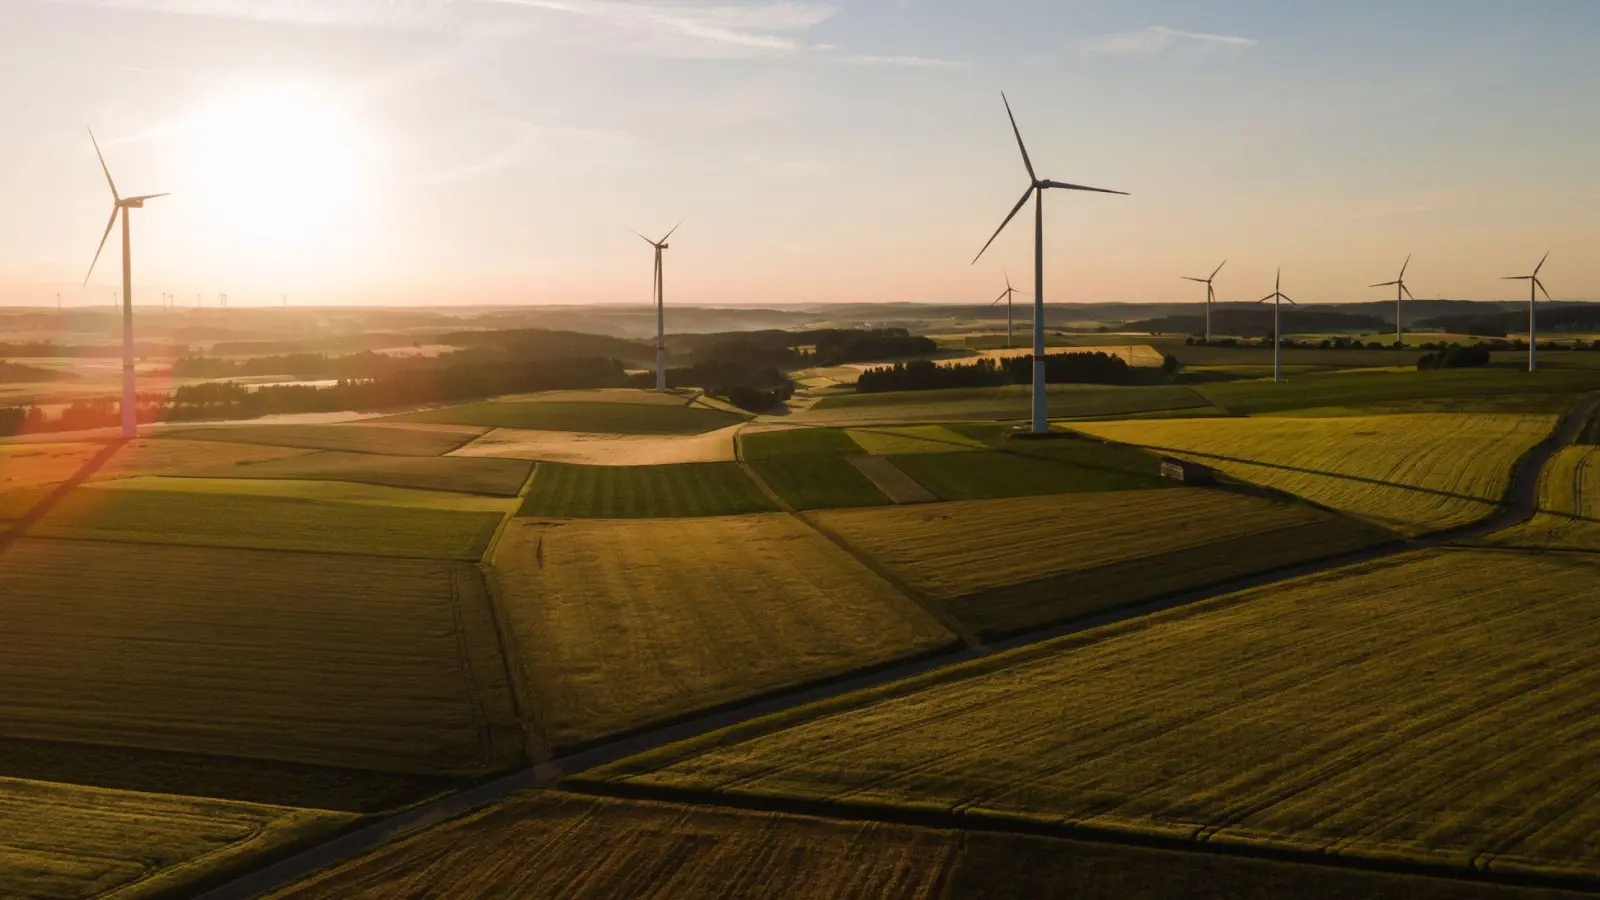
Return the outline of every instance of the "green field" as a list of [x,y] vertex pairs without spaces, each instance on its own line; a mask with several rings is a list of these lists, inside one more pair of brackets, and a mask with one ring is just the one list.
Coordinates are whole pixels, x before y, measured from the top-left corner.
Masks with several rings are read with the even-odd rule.
[[[480,556],[503,516],[498,512],[381,506],[363,503],[326,502],[289,496],[249,496],[211,491],[138,490],[89,487],[72,491],[27,532],[33,536],[103,541],[359,554],[364,555],[474,560]],[[38,492],[14,492],[0,496],[0,506],[31,505],[39,500]]]
[[[1031,387],[1022,384],[1012,386],[839,395],[824,398],[808,411],[794,415],[799,422],[851,424],[859,422],[952,421],[975,419],[1026,419],[1031,409]],[[1188,386],[1111,387],[1078,385],[1050,385],[1048,413],[1053,418],[1124,416],[1168,410],[1200,410],[1213,402]]]
[[370,454],[328,451],[256,462],[247,462],[196,471],[192,475],[226,478],[333,480],[397,487],[506,496],[516,496],[532,470],[532,463],[525,460],[470,457],[389,457]]
[[522,677],[538,706],[537,721],[548,742],[561,749],[729,702],[933,649],[954,640],[934,619],[840,549],[789,515],[773,514],[669,521],[513,522],[495,551],[494,577]]
[[1340,407],[1359,409],[1370,403],[1440,399],[1460,402],[1464,398],[1514,394],[1548,394],[1563,398],[1570,403],[1573,394],[1600,388],[1600,371],[1579,369],[1567,370],[1545,370],[1533,375],[1510,368],[1488,368],[1392,373],[1344,373],[1304,376],[1279,385],[1268,381],[1245,381],[1205,384],[1196,388],[1210,403],[1237,414],[1255,414],[1313,407]]
[[1412,535],[1467,524],[1493,513],[1509,484],[1516,461],[1551,431],[1556,417],[1545,415],[1485,414],[1395,414],[1357,417],[1276,417],[1087,423],[1077,427],[1086,433],[1196,460],[1235,478],[1282,490]]
[[987,449],[987,445],[948,427],[936,425],[866,428],[852,429],[845,433],[863,450],[874,455],[894,455],[916,453],[958,452],[975,449]]
[[1600,873],[1600,806],[1591,802],[1600,756],[1600,668],[1593,665],[1600,609],[1592,602],[1600,561],[1582,556],[1432,550],[1220,598],[822,703],[651,752],[582,777],[697,795],[769,796],[859,807],[907,807],[947,812],[976,825],[1032,821],[1107,835],[1136,834],[1363,860],[1415,860],[1441,866],[1595,879]]
[[645,466],[594,466],[553,463],[540,463],[518,515],[566,518],[621,518],[710,516],[772,511],[777,508],[736,462],[719,462]]
[[[8,738],[100,744],[401,773],[475,775],[509,766],[521,755],[520,731],[513,713],[486,590],[475,566],[463,563],[129,544],[23,539],[8,547],[0,574],[0,628],[8,651],[0,656],[0,715]],[[206,766],[195,766],[194,779],[210,780]]]
[[353,424],[328,424],[324,425],[229,425],[177,430],[162,430],[156,433],[160,439],[174,438],[375,454],[397,456],[440,456],[459,447],[475,436],[470,433],[424,429],[386,427],[379,425]]
[[384,421],[445,423],[523,429],[595,433],[640,434],[697,434],[744,422],[748,417],[717,409],[695,406],[608,402],[570,402],[546,400],[533,402],[511,401],[490,401],[393,416]]
[[60,483],[82,473],[94,480],[155,474],[173,475],[249,462],[286,458],[307,454],[307,450],[205,441],[138,439],[116,447],[106,443],[79,442],[57,443],[0,443],[0,491],[29,488]]
[[778,456],[748,464],[758,477],[787,504],[801,510],[887,505],[893,501],[844,456]]
[[1550,461],[1541,473],[1536,514],[1526,522],[1483,539],[1492,544],[1592,551],[1600,551],[1600,445],[1580,444],[1563,448]]
[[21,900],[99,897],[134,898],[187,895],[204,882],[248,870],[251,858],[296,846],[325,835],[352,820],[352,816],[330,812],[88,788],[0,777],[0,896]]
[[294,498],[321,503],[333,503],[404,508],[504,513],[514,512],[518,503],[515,497],[494,496],[394,487],[346,481],[315,481],[280,478],[215,478],[192,476],[171,477],[151,475],[97,482],[94,489],[212,495],[233,495],[240,498],[264,497],[275,498]]
[[892,455],[894,464],[942,500],[965,500],[1102,491],[1159,489],[1174,484],[1158,478],[1156,458],[1124,447],[1114,447],[1096,442],[1064,438],[1032,445],[1018,442],[1025,452],[984,452]]
[[756,461],[793,456],[833,456],[854,454],[862,452],[856,441],[841,430],[825,428],[795,428],[783,430],[739,434],[738,439],[740,459]]
[[877,561],[938,604],[952,617],[986,637],[1004,636],[1185,590],[1349,551],[1390,538],[1375,528],[1300,505],[1288,505],[1219,491],[1179,488],[1170,490],[1080,494],[814,513],[816,522]]

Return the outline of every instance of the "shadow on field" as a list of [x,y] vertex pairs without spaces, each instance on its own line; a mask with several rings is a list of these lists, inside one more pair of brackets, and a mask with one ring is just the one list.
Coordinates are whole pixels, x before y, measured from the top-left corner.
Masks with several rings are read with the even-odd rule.
[[129,443],[131,439],[121,438],[113,441],[87,461],[70,477],[59,484],[30,510],[12,523],[10,529],[0,534],[0,554],[4,553],[12,543],[46,515],[70,492],[101,469],[124,447]]

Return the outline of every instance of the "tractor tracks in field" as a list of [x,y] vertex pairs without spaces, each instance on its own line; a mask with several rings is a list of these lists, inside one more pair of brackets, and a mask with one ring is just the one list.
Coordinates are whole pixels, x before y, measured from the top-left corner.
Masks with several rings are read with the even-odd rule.
[[[1455,546],[1528,521],[1538,512],[1538,489],[1543,470],[1555,454],[1575,440],[1587,419],[1600,409],[1599,391],[1588,394],[1565,413],[1554,430],[1519,460],[1497,511],[1477,522],[1410,540],[1403,540],[1128,606],[984,645],[974,641],[942,653],[808,685],[700,715],[601,744],[500,776],[341,834],[199,895],[200,900],[245,900],[281,890],[320,871],[524,791],[554,786],[563,778],[648,751],[787,710],[983,658],[993,653],[1039,644],[1084,631],[1229,594],[1422,549]],[[1240,846],[1226,849],[1229,854],[1336,868],[1363,868],[1461,881],[1465,883],[1514,885],[1536,883],[1594,892],[1597,886],[1484,871],[1409,865],[1401,861],[1353,861],[1271,848]],[[795,811],[831,818],[861,817],[888,822],[911,812],[873,809],[853,812],[843,807]],[[739,806],[746,803],[777,810],[785,802],[768,798],[697,797],[677,799],[704,805]],[[968,820],[953,820],[941,827],[1010,831],[1019,827],[1009,820],[981,824]],[[1129,842],[1127,835],[1081,831],[1064,837],[1107,843]],[[814,528],[803,515],[778,499],[741,459],[747,473],[782,509]],[[1220,852],[1204,843],[1182,842],[1171,847],[1189,852]]]

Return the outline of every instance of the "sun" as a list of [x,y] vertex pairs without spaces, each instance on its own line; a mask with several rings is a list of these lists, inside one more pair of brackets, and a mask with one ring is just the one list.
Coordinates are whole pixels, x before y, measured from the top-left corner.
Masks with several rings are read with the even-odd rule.
[[329,95],[301,85],[269,85],[236,91],[215,99],[192,117],[185,131],[191,163],[188,173],[196,199],[206,208],[208,226],[258,249],[289,248],[327,240],[353,217],[363,176],[364,151],[361,138],[348,113]]

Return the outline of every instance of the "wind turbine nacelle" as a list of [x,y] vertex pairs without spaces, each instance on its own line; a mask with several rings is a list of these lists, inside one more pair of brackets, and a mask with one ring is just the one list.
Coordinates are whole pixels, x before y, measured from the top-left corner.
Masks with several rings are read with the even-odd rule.
[[127,209],[136,209],[143,208],[144,204],[144,199],[131,199],[127,200],[119,201],[118,206]]

